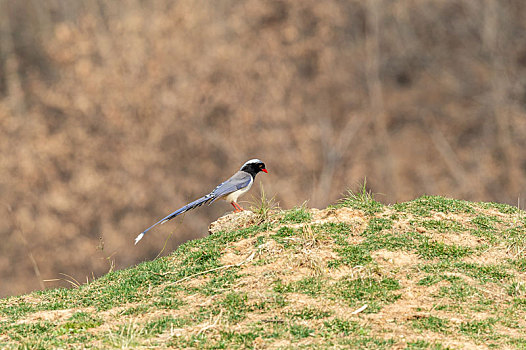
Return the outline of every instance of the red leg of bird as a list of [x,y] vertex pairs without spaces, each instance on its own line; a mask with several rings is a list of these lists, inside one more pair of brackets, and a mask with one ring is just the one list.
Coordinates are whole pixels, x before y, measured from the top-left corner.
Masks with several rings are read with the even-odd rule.
[[235,208],[234,213],[240,212],[240,210],[237,205],[237,203],[233,202],[231,202],[231,205]]
[[234,202],[230,203],[232,204],[232,207],[233,205],[235,209],[234,211],[235,213],[243,211],[243,208],[240,207],[238,203]]

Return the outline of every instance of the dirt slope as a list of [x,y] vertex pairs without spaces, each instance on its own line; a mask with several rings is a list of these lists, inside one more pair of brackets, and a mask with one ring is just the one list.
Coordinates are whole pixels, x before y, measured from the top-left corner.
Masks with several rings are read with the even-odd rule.
[[284,211],[262,207],[252,212],[226,215],[210,226],[210,237],[185,243],[170,256],[141,264],[131,269],[113,272],[97,280],[74,289],[56,289],[0,300],[0,347],[127,348],[165,347],[172,348],[389,348],[400,349],[489,348],[524,348],[526,344],[526,257],[525,213],[507,205],[458,201],[441,197],[422,197],[410,202],[385,207],[367,196],[351,196],[336,206],[322,210],[301,208]]

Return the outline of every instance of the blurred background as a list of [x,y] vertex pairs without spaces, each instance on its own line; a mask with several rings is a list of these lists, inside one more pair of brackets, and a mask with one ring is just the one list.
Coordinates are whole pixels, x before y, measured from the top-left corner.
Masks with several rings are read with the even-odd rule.
[[367,186],[384,204],[405,201],[427,193],[479,201],[494,201],[525,206],[526,179],[526,1],[464,0],[417,1],[413,0],[324,1],[308,0],[130,1],[0,0],[0,297],[84,281],[155,257],[166,243],[165,256],[181,242],[206,235],[209,223],[233,208],[223,201],[194,211],[154,230],[137,246],[133,246],[135,235],[162,217],[206,193],[235,172],[248,159],[258,157],[266,163],[270,174],[260,174],[250,194],[243,197],[242,206],[259,194],[261,184],[285,209],[303,204],[319,208],[335,202],[367,177]]

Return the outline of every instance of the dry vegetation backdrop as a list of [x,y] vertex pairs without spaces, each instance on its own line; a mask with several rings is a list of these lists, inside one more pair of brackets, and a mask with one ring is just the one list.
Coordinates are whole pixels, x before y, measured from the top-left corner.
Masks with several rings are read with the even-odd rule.
[[178,207],[206,193],[249,158],[258,157],[266,161],[270,174],[257,177],[271,196],[275,194],[282,207],[292,207],[308,200],[309,206],[322,207],[337,200],[345,190],[364,179],[380,201],[388,203],[410,199],[423,194],[437,194],[472,200],[496,201],[514,204],[526,187],[526,4],[523,0],[449,1],[374,0],[364,1],[267,1],[253,0],[189,1],[0,0],[0,296],[15,294],[38,288],[68,284],[63,281],[52,283],[41,280],[57,278],[84,280],[106,273],[111,267],[120,268],[157,256],[170,232],[175,231],[163,255],[183,241],[205,234],[208,223],[232,208],[223,202],[187,214],[182,223],[161,226],[134,248],[133,239],[140,231]]

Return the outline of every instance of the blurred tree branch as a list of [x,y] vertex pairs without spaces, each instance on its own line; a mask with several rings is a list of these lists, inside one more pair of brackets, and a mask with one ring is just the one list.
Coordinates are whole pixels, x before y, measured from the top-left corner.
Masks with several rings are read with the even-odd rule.
[[26,111],[24,91],[22,87],[22,80],[19,74],[19,66],[18,57],[15,50],[12,28],[10,24],[9,0],[0,0],[0,62],[4,61],[3,70],[3,75],[6,83],[7,93],[7,98],[13,112],[20,115]]
[[496,156],[502,159],[503,165],[501,169],[501,176],[505,179],[508,190],[514,193],[518,193],[521,189],[518,180],[521,175],[512,132],[512,124],[509,107],[508,91],[510,90],[510,85],[505,61],[508,51],[505,47],[508,43],[501,39],[502,34],[505,30],[506,21],[503,20],[503,11],[506,11],[498,0],[484,0],[484,7],[483,45],[489,56],[492,67],[490,87],[489,109],[490,109],[496,125],[497,152]]
[[375,140],[379,154],[379,161],[382,177],[382,181],[388,192],[397,198],[398,194],[398,188],[397,173],[395,167],[396,157],[396,153],[391,151],[391,145],[390,136],[387,130],[386,115],[380,73],[380,41],[383,0],[368,0],[366,5],[367,9],[367,28],[365,33],[366,67],[366,78],[369,97],[369,103],[374,129],[376,135]]

